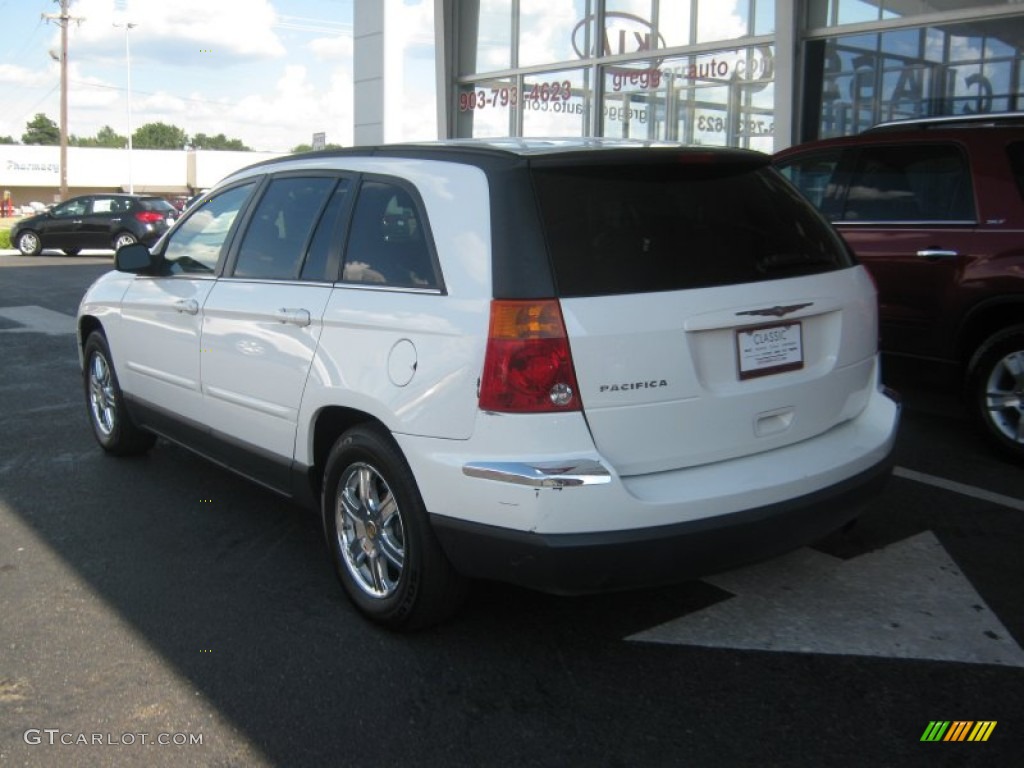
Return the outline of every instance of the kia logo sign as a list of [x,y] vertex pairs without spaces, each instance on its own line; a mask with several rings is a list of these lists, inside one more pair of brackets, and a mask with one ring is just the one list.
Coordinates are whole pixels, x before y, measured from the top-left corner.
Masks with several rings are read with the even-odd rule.
[[[605,14],[605,29],[600,40],[587,40],[587,32],[596,26],[597,16],[593,14],[586,17],[575,26],[572,35],[572,45],[577,56],[582,59],[598,56],[607,56],[625,54],[638,54],[666,47],[664,38],[656,33],[652,24],[640,17],[628,13],[611,11]],[[600,51],[597,46],[600,41]]]

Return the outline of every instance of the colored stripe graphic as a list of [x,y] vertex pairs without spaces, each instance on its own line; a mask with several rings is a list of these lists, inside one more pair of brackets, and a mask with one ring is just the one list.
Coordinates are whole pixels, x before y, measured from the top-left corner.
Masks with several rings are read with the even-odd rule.
[[972,741],[977,742],[988,741],[998,721],[930,721],[920,739],[923,742],[935,742],[940,741],[955,742]]
[[974,725],[973,721],[954,721],[952,724],[943,741],[963,741],[966,737],[970,729]]
[[948,721],[930,721],[925,731],[921,737],[920,741],[940,741],[951,723]]
[[968,741],[987,741],[998,721],[979,721],[968,737]]

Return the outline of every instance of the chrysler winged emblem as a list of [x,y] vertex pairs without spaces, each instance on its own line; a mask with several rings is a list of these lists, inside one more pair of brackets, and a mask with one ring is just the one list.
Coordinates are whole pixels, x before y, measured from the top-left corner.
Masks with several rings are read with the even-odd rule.
[[745,315],[754,316],[776,317],[779,318],[799,310],[813,305],[813,302],[783,306],[777,305],[773,307],[737,312],[736,315],[741,316]]

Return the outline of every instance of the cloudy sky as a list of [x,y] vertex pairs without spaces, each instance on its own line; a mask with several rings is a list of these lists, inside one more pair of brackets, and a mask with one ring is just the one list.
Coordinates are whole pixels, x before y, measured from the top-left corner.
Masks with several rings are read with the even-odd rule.
[[[300,143],[310,143],[312,132],[325,131],[328,142],[349,145],[352,141],[352,0],[71,0],[71,14],[83,20],[71,25],[69,35],[69,133],[88,137],[107,124],[123,135],[127,132],[125,29],[113,26],[126,20],[138,25],[130,30],[132,126],[160,120],[180,127],[187,133],[225,134],[259,150],[286,151]],[[40,18],[42,14],[60,12],[55,0],[0,0],[3,35],[0,56],[0,134],[19,141],[27,123],[39,111],[59,122],[59,64],[50,56],[59,53],[59,27]],[[409,35],[432,36],[432,0],[402,0]],[[433,126],[433,95],[426,96],[430,119],[418,123]],[[411,107],[422,108],[413,93]]]

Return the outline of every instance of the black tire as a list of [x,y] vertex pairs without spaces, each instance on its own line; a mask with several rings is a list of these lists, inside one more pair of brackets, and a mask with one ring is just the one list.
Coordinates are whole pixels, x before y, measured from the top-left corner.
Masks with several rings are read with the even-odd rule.
[[117,456],[137,455],[148,451],[155,442],[155,436],[137,426],[132,420],[125,406],[106,339],[102,332],[95,331],[88,336],[84,349],[84,359],[83,378],[87,408],[94,436],[104,451]]
[[25,256],[37,256],[42,250],[41,240],[39,236],[36,232],[30,230],[26,230],[19,233],[15,244],[19,251]]
[[391,437],[379,429],[363,425],[348,430],[334,444],[326,464],[321,507],[325,534],[335,572],[353,605],[370,620],[394,630],[413,630],[436,624],[453,614],[461,606],[467,590],[467,580],[454,570],[438,544],[410,468]]
[[980,346],[968,366],[967,385],[968,401],[974,416],[986,434],[1001,451],[1018,462],[1024,462],[1024,324],[1003,330],[993,335]]
[[62,250],[64,254],[70,257],[74,257],[78,255],[81,249],[77,248],[63,248]]

